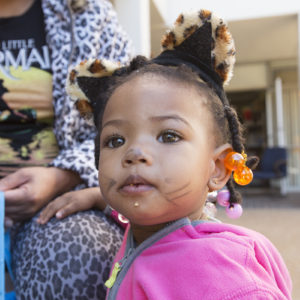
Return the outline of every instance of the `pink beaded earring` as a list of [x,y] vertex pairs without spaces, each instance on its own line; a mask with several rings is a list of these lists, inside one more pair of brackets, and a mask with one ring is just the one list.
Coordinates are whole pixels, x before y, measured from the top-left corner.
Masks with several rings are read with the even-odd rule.
[[240,204],[236,203],[231,203],[229,202],[230,196],[230,192],[227,190],[221,190],[220,192],[219,190],[217,197],[217,201],[220,206],[226,207],[226,213],[228,217],[232,219],[236,219],[240,217],[242,215],[243,211],[242,207]]

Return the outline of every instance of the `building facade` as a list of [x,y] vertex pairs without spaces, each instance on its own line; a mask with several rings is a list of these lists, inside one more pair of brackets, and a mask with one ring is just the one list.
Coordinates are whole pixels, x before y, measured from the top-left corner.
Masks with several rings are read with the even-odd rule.
[[[280,187],[281,193],[300,192],[300,99],[299,88],[300,84],[299,47],[300,26],[299,22],[300,2],[291,0],[283,2],[270,3],[254,0],[246,4],[244,1],[230,0],[225,2],[214,0],[205,0],[201,2],[202,8],[211,10],[225,18],[236,43],[237,53],[237,60],[233,79],[227,89],[228,96],[238,112],[239,116],[245,127],[247,151],[251,154],[255,154],[261,157],[266,149],[279,146],[287,149],[288,156],[287,167],[287,176],[279,180],[272,180],[270,184]],[[190,9],[199,9],[197,0],[129,0],[114,0],[113,3],[119,15],[120,21],[132,38],[137,54],[142,54],[148,57],[156,55],[160,52],[159,43],[162,35],[166,29],[176,18],[179,13]]]

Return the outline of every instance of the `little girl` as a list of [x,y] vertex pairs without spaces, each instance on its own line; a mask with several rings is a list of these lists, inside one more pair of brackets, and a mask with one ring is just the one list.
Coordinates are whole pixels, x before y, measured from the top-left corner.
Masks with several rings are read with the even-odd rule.
[[128,67],[121,68],[104,61],[86,61],[70,72],[68,91],[77,102],[77,108],[87,117],[93,115],[99,133],[96,139],[96,163],[99,168],[99,181],[103,197],[108,205],[129,220],[123,243],[116,257],[109,280],[105,283],[108,288],[107,299],[214,299],[291,299],[291,281],[285,265],[280,255],[271,243],[259,233],[240,227],[221,223],[206,216],[203,210],[208,192],[219,190],[226,184],[230,192],[230,199],[223,199],[229,213],[238,214],[240,197],[234,189],[231,174],[236,182],[243,185],[250,182],[252,173],[249,167],[253,166],[255,159],[245,156],[239,122],[235,112],[230,106],[222,87],[230,80],[235,59],[235,50],[233,40],[224,22],[209,11],[202,11],[180,15],[176,21],[174,29],[168,32],[162,40],[163,52],[157,57],[149,61],[141,57],[134,59]]

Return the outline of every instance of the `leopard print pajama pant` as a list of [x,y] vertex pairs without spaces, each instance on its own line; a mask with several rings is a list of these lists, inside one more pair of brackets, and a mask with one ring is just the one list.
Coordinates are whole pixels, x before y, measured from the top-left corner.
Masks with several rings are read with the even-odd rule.
[[37,216],[16,229],[12,235],[11,245],[12,249],[12,267],[15,278],[15,288],[17,299],[25,300],[50,300],[55,299],[62,300],[82,300],[105,299],[105,290],[104,283],[108,277],[112,261],[121,243],[123,233],[122,229],[109,218],[99,211],[86,211],[72,215],[62,220],[52,219],[45,225],[40,225],[36,223]]

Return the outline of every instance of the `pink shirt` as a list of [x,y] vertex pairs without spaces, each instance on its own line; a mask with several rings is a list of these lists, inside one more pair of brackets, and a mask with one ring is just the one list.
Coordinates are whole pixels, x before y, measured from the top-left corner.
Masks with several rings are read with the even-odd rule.
[[291,280],[287,269],[279,253],[269,240],[260,234],[245,228],[221,223],[197,221],[190,222],[186,217],[173,223],[149,238],[137,247],[134,246],[133,237],[129,225],[120,250],[116,257],[115,262],[120,262],[121,269],[112,288],[108,290],[107,299],[130,300],[152,299],[157,300],[180,299],[184,300],[195,299],[216,300],[247,299],[251,300],[260,299],[291,299]]

